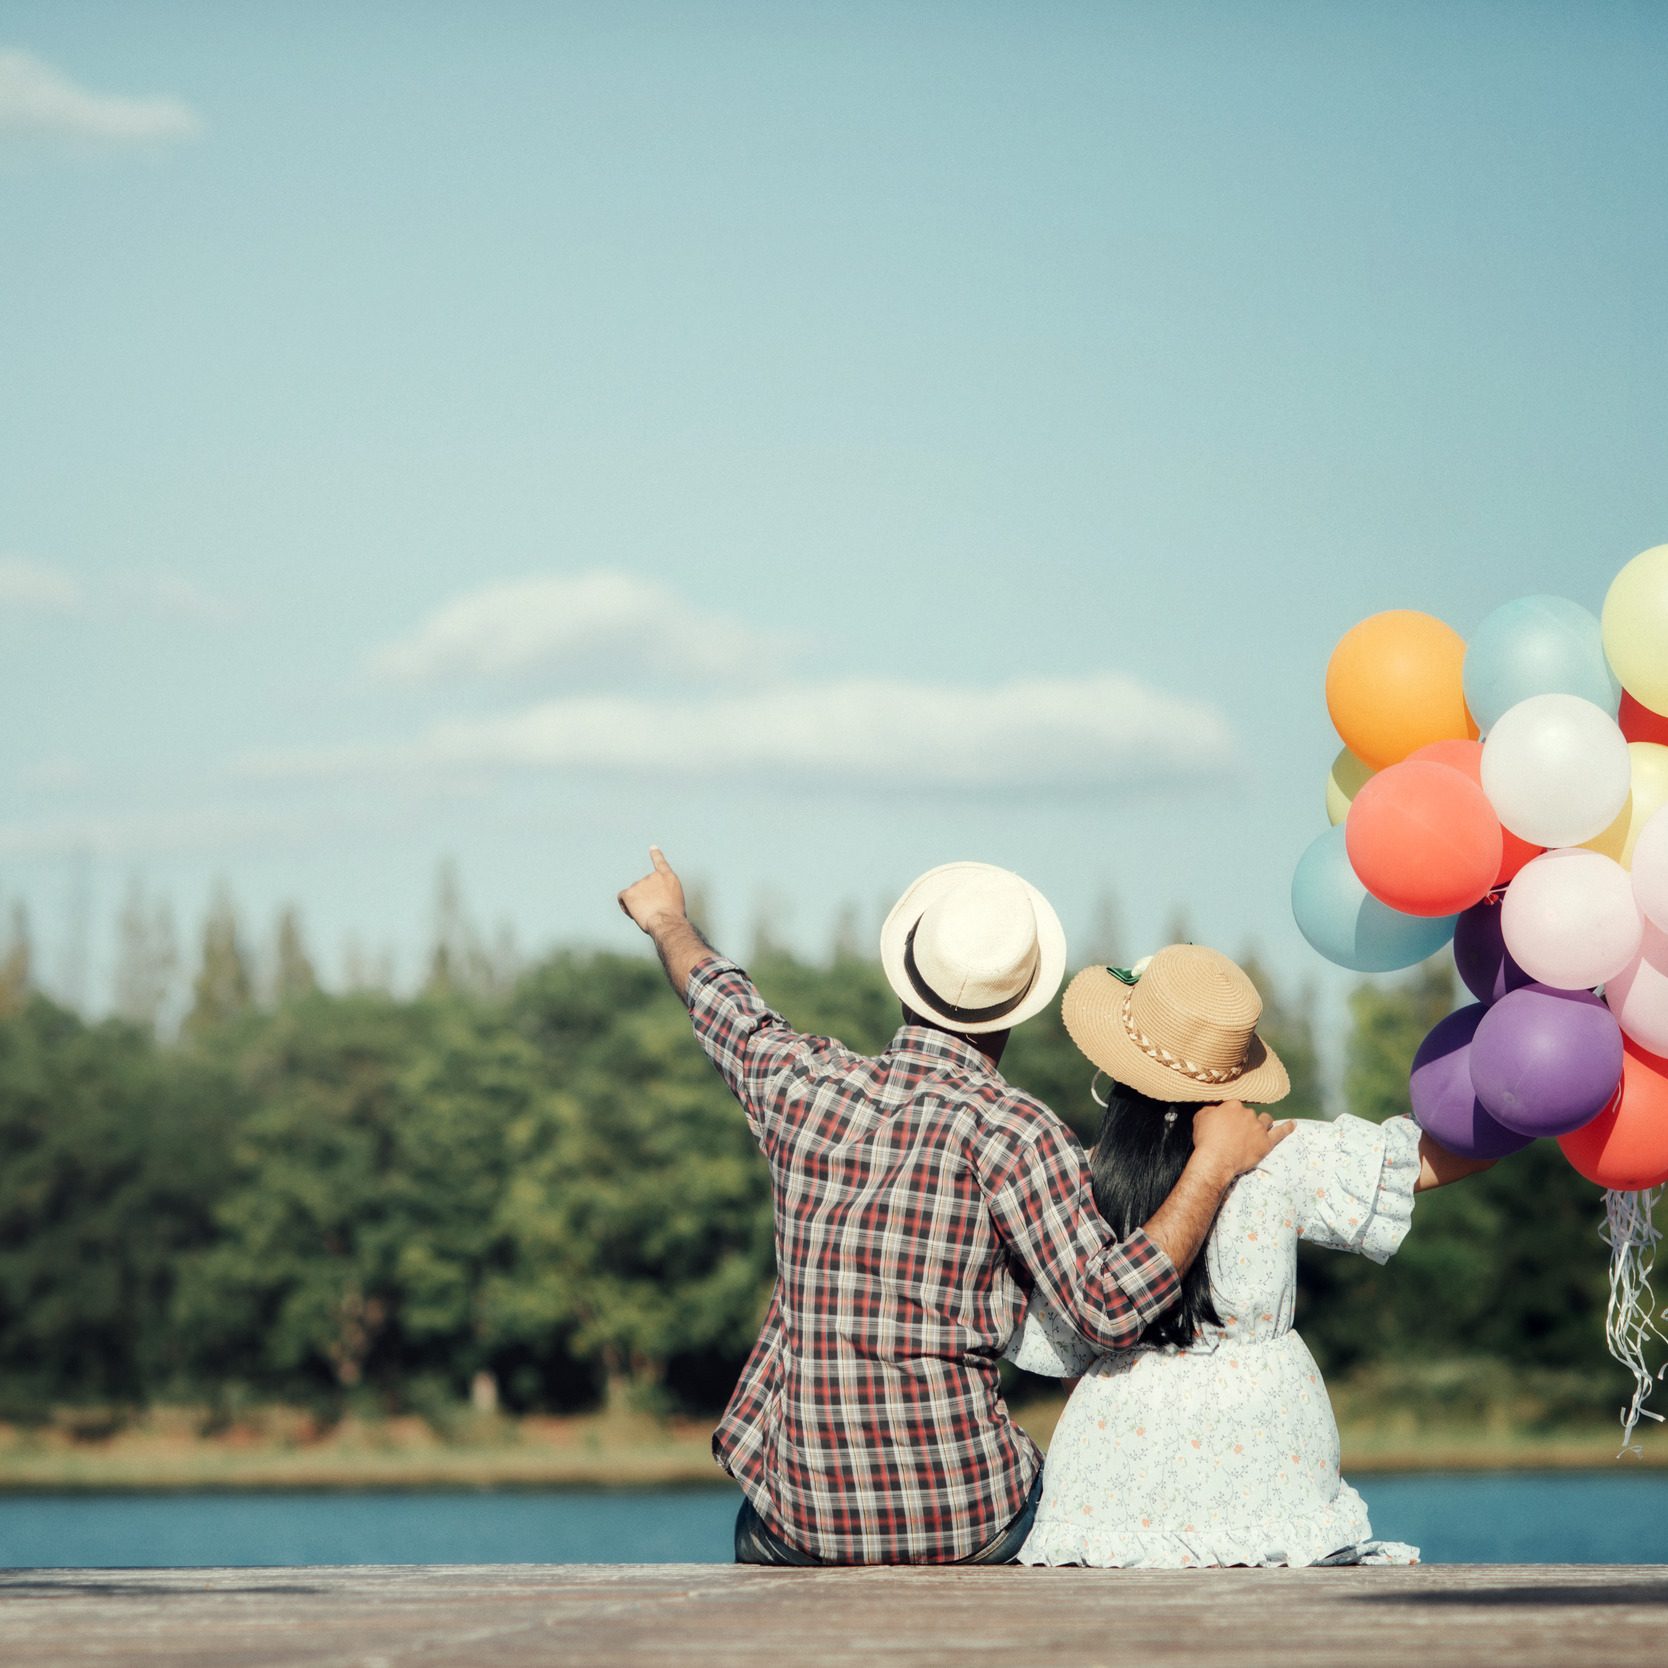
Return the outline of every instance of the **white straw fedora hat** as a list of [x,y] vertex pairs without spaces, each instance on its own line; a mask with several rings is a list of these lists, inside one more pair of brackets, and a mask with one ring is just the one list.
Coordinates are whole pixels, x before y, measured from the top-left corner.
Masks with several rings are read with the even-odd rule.
[[1137,976],[1101,967],[1087,968],[1074,977],[1063,998],[1063,1019],[1073,1041],[1095,1066],[1120,1083],[1153,1099],[1180,1102],[1207,1102],[1233,1098],[1267,1105],[1283,1098],[1291,1088],[1285,1066],[1256,1033],[1263,1003],[1251,979],[1229,957],[1200,945],[1174,945],[1158,951]]
[[1066,939],[1057,915],[1042,894],[1013,872],[978,862],[956,862],[933,869],[913,882],[890,912],[881,932],[881,958],[888,981],[905,1006],[949,1029],[975,1035],[1012,1028],[1048,1006],[1058,989],[1065,969]]

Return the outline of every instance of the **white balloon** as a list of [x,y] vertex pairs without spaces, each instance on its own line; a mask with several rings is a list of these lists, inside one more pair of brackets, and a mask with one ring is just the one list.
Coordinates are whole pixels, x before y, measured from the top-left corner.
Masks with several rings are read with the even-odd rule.
[[1647,923],[1642,947],[1624,971],[1605,983],[1604,999],[1627,1037],[1649,1053],[1668,1056],[1668,934]]
[[1582,847],[1547,852],[1529,862],[1511,882],[1502,905],[1501,929],[1508,952],[1535,981],[1561,989],[1590,989],[1624,972],[1642,947],[1644,924],[1628,872],[1611,859]]
[[1576,846],[1604,832],[1622,811],[1632,786],[1627,741],[1614,718],[1583,697],[1549,692],[1521,701],[1502,715],[1484,741],[1481,768],[1482,787],[1505,828],[1525,840],[1546,847]]
[[1638,834],[1633,851],[1632,872],[1636,901],[1647,918],[1657,927],[1668,933],[1668,805],[1650,816]]

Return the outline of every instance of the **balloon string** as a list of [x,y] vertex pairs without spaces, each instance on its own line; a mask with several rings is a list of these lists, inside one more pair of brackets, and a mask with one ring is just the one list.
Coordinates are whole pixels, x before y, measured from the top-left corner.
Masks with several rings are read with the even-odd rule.
[[[1653,1221],[1661,1187],[1634,1192],[1608,1190],[1605,1195],[1606,1218],[1599,1235],[1611,1248],[1606,1340],[1610,1355],[1635,1379],[1630,1404],[1622,1411],[1623,1445],[1617,1456],[1643,1453],[1633,1436],[1640,1417],[1662,1422],[1665,1416],[1643,1407],[1656,1382],[1645,1360],[1645,1346],[1652,1337],[1668,1344],[1668,1335],[1662,1331],[1650,1280],[1661,1236]],[[1656,1377],[1668,1372],[1666,1365]]]

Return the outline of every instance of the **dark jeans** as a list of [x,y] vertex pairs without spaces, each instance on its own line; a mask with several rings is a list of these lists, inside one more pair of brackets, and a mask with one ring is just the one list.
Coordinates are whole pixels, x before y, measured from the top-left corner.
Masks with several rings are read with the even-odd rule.
[[[837,1561],[820,1558],[794,1547],[769,1528],[748,1499],[744,1498],[736,1520],[734,1538],[735,1563],[799,1567],[822,1566]],[[1042,1474],[1040,1468],[1023,1505],[1008,1525],[986,1546],[955,1563],[972,1565],[1008,1564],[1014,1562],[1032,1527],[1042,1492]]]

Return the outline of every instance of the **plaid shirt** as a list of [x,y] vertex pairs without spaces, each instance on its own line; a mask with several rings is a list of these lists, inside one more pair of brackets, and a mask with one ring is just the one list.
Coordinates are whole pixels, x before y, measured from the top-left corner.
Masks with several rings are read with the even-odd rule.
[[1019,1512],[1042,1459],[1035,1446],[1009,1419],[998,1389],[998,1358],[1025,1316],[1027,1285],[1046,1295],[1089,1341],[1107,1350],[1128,1346],[1177,1297],[1178,1277],[1164,1253],[1140,1231],[1119,1242],[1094,1209],[1082,1150],[1068,1129],[1040,1103],[1011,1088],[970,1042],[924,1026],[904,1026],[878,1059],[790,1030],[735,964],[714,958],[695,970],[686,992],[697,1036],[743,1107],[772,1172],[778,1280],[756,1345],[714,1438],[714,1453],[772,1529],[806,1552],[847,1564],[957,1561],[987,1545]]

